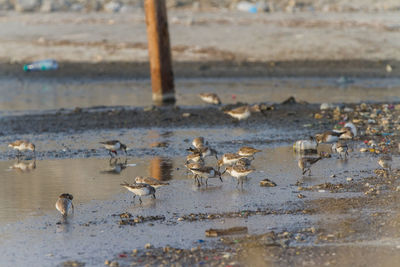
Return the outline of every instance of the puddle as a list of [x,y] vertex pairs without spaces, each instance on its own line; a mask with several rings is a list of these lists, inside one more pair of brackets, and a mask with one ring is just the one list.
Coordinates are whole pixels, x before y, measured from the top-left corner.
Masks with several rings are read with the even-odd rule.
[[[204,105],[196,94],[203,92],[215,92],[221,97],[223,104],[234,103],[238,101],[250,103],[261,102],[280,102],[293,95],[298,99],[313,103],[329,102],[342,103],[353,103],[370,100],[379,101],[400,101],[400,79],[361,79],[329,78],[325,79],[317,78],[278,78],[260,79],[239,78],[235,79],[180,79],[176,81],[176,89],[177,105],[195,106]],[[149,80],[127,80],[123,81],[109,80],[86,80],[82,81],[68,80],[53,81],[44,79],[39,80],[2,79],[0,89],[1,98],[0,103],[0,109],[3,115],[36,111],[51,110],[65,108],[104,106],[151,106],[151,86]]]
[[[108,256],[125,250],[142,247],[148,242],[156,246],[168,245],[190,248],[197,245],[205,239],[204,231],[211,227],[226,227],[242,225],[249,226],[249,234],[262,233],[268,230],[289,230],[308,226],[320,218],[298,214],[258,215],[245,218],[225,218],[192,222],[178,221],[178,217],[196,213],[212,213],[235,212],[243,210],[289,210],[302,204],[302,200],[297,198],[297,188],[294,184],[300,180],[309,185],[327,182],[344,182],[349,175],[355,175],[353,179],[358,179],[358,169],[364,169],[371,173],[376,166],[372,158],[360,156],[354,157],[345,164],[335,157],[324,160],[315,165],[312,177],[301,178],[300,170],[297,166],[297,156],[290,147],[265,148],[256,157],[252,165],[258,170],[250,175],[242,190],[236,187],[236,180],[225,175],[223,184],[217,179],[210,179],[208,188],[195,186],[183,165],[184,156],[168,157],[131,157],[126,161],[120,159],[119,164],[129,164],[124,168],[109,165],[109,159],[101,158],[53,160],[36,160],[36,167],[24,171],[11,167],[15,165],[15,161],[0,161],[0,183],[3,185],[0,190],[0,242],[3,252],[2,260],[19,265],[28,259],[35,258],[40,266],[52,266],[61,260],[78,258],[86,262],[88,267],[102,264]],[[132,203],[132,194],[119,185],[123,181],[133,182],[136,175],[150,176],[169,181],[171,185],[157,189],[157,199],[143,197],[143,204]],[[74,194],[75,214],[67,224],[56,225],[61,218],[54,207],[58,195],[65,192]],[[165,220],[139,224],[135,226],[118,226],[119,217],[111,215],[128,212],[135,216],[164,216]],[[333,193],[301,192],[309,199],[332,197]],[[259,187],[259,181],[268,177],[278,184],[272,188]],[[337,173],[337,178],[329,178],[332,173]],[[352,194],[341,193],[342,198]],[[211,158],[209,164],[215,163]]]

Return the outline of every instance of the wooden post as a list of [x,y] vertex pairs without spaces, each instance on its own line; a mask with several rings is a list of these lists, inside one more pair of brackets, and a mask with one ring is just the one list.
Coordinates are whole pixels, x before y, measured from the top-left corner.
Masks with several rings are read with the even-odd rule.
[[171,55],[169,37],[167,15],[165,0],[145,0],[145,8],[148,42],[148,46],[150,66],[152,85],[152,96],[153,100],[156,104],[175,103],[174,86],[174,80],[173,76]]

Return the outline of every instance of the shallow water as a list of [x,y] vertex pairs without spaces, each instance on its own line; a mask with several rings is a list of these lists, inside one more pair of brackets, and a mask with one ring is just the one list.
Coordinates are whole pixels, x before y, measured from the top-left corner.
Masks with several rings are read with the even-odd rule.
[[[300,170],[297,166],[298,155],[294,154],[291,147],[264,148],[256,157],[253,164],[256,169],[245,183],[243,189],[236,187],[236,180],[225,174],[223,184],[217,179],[210,179],[208,187],[197,187],[183,166],[184,157],[180,156],[171,157],[147,156],[138,158],[130,156],[127,162],[128,166],[119,173],[114,171],[107,158],[72,159],[56,160],[36,160],[36,168],[24,171],[12,168],[16,161],[0,161],[0,184],[5,185],[0,188],[0,243],[3,249],[3,260],[18,265],[29,259],[35,258],[39,266],[52,266],[57,262],[67,259],[81,259],[91,266],[101,265],[108,256],[126,250],[141,247],[148,243],[158,246],[170,245],[189,248],[198,245],[204,238],[204,231],[210,227],[249,226],[249,233],[262,233],[268,230],[296,229],[308,226],[314,221],[318,221],[319,217],[292,214],[282,215],[252,216],[248,218],[189,222],[178,222],[178,217],[193,213],[216,213],[263,209],[287,210],[302,204],[302,200],[298,199],[296,181],[301,180],[307,185],[323,183],[327,181],[336,182],[345,182],[346,177],[360,178],[358,171],[361,168],[367,170],[366,176],[376,167],[374,159],[365,156],[356,156],[346,163],[334,157],[319,162],[313,169],[313,176],[301,178]],[[159,179],[169,181],[170,185],[157,190],[157,199],[143,196],[143,204],[132,203],[132,195],[118,184],[124,181],[132,182],[135,175],[153,176]],[[58,194],[68,192],[74,195],[75,213],[68,224],[56,225],[61,218],[54,207]],[[118,226],[119,218],[111,215],[129,211],[133,215],[153,216],[160,215],[165,216],[165,221],[156,221],[152,227],[147,223],[131,226]],[[301,192],[309,199],[333,196],[328,192]],[[276,187],[271,188],[259,187],[259,181],[268,178],[278,183]],[[354,193],[342,193],[335,196],[350,197]],[[215,160],[209,159],[207,164],[214,164]],[[334,172],[337,178],[329,178]]]
[[[310,103],[332,102],[337,103],[352,103],[366,101],[396,101],[400,101],[400,79],[395,78],[369,79],[350,79],[342,77],[336,78],[280,78],[248,79],[244,78],[230,79],[176,79],[176,91],[177,105],[204,105],[196,94],[203,92],[215,92],[220,96],[223,104],[234,103],[238,101],[250,103],[261,102],[280,102],[291,96]],[[11,112],[39,111],[66,108],[103,106],[151,106],[151,86],[149,80],[89,80],[77,81],[68,79],[56,81],[52,80],[12,79],[2,79],[0,87],[0,93],[2,97],[0,101],[0,111],[4,114]]]

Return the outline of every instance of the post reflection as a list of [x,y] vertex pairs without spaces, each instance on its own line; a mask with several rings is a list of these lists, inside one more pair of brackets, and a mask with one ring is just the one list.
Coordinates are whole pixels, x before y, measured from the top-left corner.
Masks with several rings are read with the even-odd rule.
[[150,176],[155,178],[160,181],[168,181],[172,179],[172,174],[173,166],[172,162],[169,158],[161,157],[154,157],[154,158],[150,160],[149,170]]

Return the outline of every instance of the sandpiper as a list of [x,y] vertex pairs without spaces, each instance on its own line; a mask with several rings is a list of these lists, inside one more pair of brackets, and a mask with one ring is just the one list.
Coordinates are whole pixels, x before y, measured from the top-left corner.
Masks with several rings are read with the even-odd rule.
[[139,184],[146,184],[150,185],[156,189],[162,186],[165,186],[170,184],[167,182],[159,181],[158,179],[151,177],[146,177],[138,176],[135,178],[135,182]]
[[332,146],[332,150],[336,150],[336,151],[339,155],[341,159],[347,159],[348,155],[348,146],[345,142],[341,141],[339,141]]
[[318,143],[333,143],[338,141],[340,136],[344,133],[343,132],[331,131],[327,131],[321,134],[317,134],[316,133],[315,138]]
[[227,172],[232,176],[239,180],[238,181],[237,185],[241,184],[242,187],[243,185],[243,179],[248,176],[248,175],[254,171],[254,169],[242,166],[235,165],[233,166],[227,167],[223,173]]
[[342,129],[342,132],[340,136],[339,135],[339,139],[351,139],[349,140],[353,139],[354,135],[354,134],[351,128],[350,127],[346,127]]
[[72,202],[73,198],[72,194],[64,193],[60,195],[55,205],[56,209],[65,217],[67,216],[70,209],[72,209],[72,213],[74,213],[74,207]]
[[194,154],[189,154],[186,158],[187,162],[198,162],[202,160],[201,154],[199,153],[192,153]]
[[241,156],[246,157],[250,157],[254,156],[255,153],[261,152],[261,150],[257,149],[256,149],[252,147],[244,146],[246,147],[242,147],[238,150],[238,154]]
[[123,150],[125,153],[126,154],[127,147],[126,145],[121,143],[120,141],[116,140],[112,140],[108,141],[100,142],[109,152],[110,156],[113,157],[117,155],[117,151],[119,150]]
[[199,96],[204,102],[211,104],[213,104],[217,105],[221,104],[221,101],[217,94],[213,93],[200,93]]
[[251,114],[249,107],[249,106],[245,105],[247,106],[243,106],[227,111],[223,112],[226,114],[227,114],[236,119],[239,120],[247,119]]
[[218,159],[218,167],[221,167],[223,165],[232,165],[234,164],[242,158],[244,157],[236,153],[225,153],[219,161]]
[[17,140],[13,142],[8,144],[8,147],[14,148],[13,149],[18,151],[17,157],[18,159],[21,155],[22,150],[23,151],[30,150],[34,152],[34,155],[36,155],[35,150],[35,145],[32,143],[26,140]]
[[215,156],[218,160],[217,153],[218,155],[217,151],[209,147],[202,147],[200,148],[194,148],[196,149],[191,148],[187,149],[189,151],[193,153],[194,154],[200,154],[203,159],[209,156]]
[[142,203],[141,197],[143,196],[152,195],[154,199],[156,198],[155,193],[156,191],[154,187],[148,184],[142,183],[136,183],[131,185],[126,182],[120,185],[122,186],[134,194],[133,197],[134,200],[136,196],[139,196],[139,202]]
[[249,167],[251,166],[251,160],[248,158],[242,158],[240,159],[234,164],[238,166]]
[[310,177],[311,175],[311,166],[318,162],[318,161],[322,159],[321,155],[320,157],[314,158],[307,157],[303,157],[298,160],[298,165],[299,167],[302,171],[302,175],[306,175],[305,174],[308,170],[309,174]]
[[391,155],[387,154],[386,155],[382,155],[378,160],[378,164],[383,168],[386,170],[387,168],[387,174],[390,175],[391,169],[392,159]]
[[211,178],[218,178],[222,181],[221,173],[213,168],[214,167],[207,166],[203,166],[199,168],[190,168],[190,171],[196,176],[194,177],[197,182],[198,186],[200,186],[200,182],[198,178],[205,178],[206,180],[206,185],[208,185],[208,179]]
[[192,144],[196,149],[198,149],[204,147],[208,145],[208,143],[209,142],[205,141],[204,137],[199,136],[201,137],[197,137],[193,139]]

